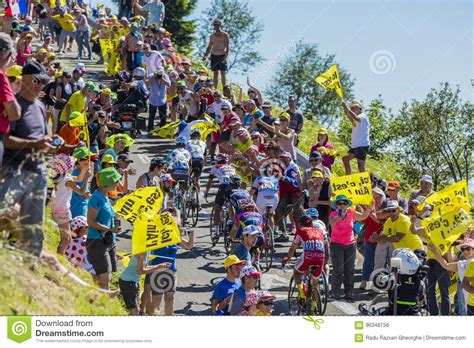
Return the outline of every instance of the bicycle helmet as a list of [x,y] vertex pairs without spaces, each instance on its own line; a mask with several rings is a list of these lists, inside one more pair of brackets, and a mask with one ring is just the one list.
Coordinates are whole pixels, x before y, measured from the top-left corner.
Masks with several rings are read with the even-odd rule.
[[310,208],[306,210],[306,214],[310,216],[313,220],[318,219],[319,215],[319,213],[317,209],[315,208]]
[[133,70],[133,77],[139,77],[144,78],[146,73],[144,68],[140,67],[138,67]]
[[180,145],[185,146],[187,142],[186,138],[182,136],[178,136],[175,140],[175,144],[178,146]]
[[192,137],[196,135],[199,135],[199,137],[201,136],[201,132],[200,129],[196,128],[194,130],[193,128],[190,132],[190,136]]
[[310,215],[305,214],[300,217],[299,222],[300,223],[302,227],[312,227],[313,225],[312,219]]
[[227,163],[228,159],[228,156],[227,155],[223,153],[220,153],[216,155],[216,161],[219,163]]
[[242,179],[238,174],[234,174],[230,176],[230,183],[233,185],[240,185],[242,183]]
[[418,270],[420,266],[420,261],[413,251],[409,249],[405,248],[397,249],[393,250],[392,258],[396,258],[400,259],[400,265],[399,274],[406,275],[411,275],[415,274]]

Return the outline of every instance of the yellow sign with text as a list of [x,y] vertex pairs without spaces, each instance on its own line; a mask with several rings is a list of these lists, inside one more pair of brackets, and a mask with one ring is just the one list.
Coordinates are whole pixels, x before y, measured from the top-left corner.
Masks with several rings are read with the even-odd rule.
[[132,193],[122,197],[117,202],[114,207],[117,215],[132,223],[139,219],[141,214],[144,212],[145,218],[150,218],[156,215],[160,211],[163,201],[163,194],[159,186],[155,186],[151,187],[141,188]]
[[181,121],[176,121],[155,129],[150,132],[151,134],[156,135],[162,138],[166,139],[166,138],[170,139],[174,138],[174,135],[178,129],[179,125],[180,125]]
[[152,217],[150,220],[142,215],[142,219],[136,220],[134,223],[134,230],[132,236],[132,254],[138,254],[157,249],[167,246],[177,244],[181,242],[179,227],[173,217],[169,213],[165,213]]
[[425,204],[430,204],[433,208],[432,216],[443,215],[448,211],[453,209],[455,207],[463,207],[465,210],[470,211],[467,181],[463,180],[451,185],[440,191],[436,192],[430,196],[423,202],[418,209],[418,211],[422,211],[425,205]]
[[340,82],[340,76],[339,74],[337,65],[332,65],[328,70],[319,76],[315,78],[315,81],[322,86],[325,90],[331,89],[335,89],[338,96],[342,99],[343,99],[343,95],[342,86]]
[[461,208],[455,208],[441,215],[433,216],[427,219],[423,219],[421,223],[423,227],[428,234],[431,240],[437,247],[441,255],[445,254],[449,248],[469,227],[471,223],[471,219],[468,212]]
[[333,177],[330,179],[330,183],[333,194],[332,200],[338,195],[345,195],[355,204],[370,205],[373,200],[372,194],[372,190],[370,178],[370,174],[367,172],[358,173],[344,176],[337,177]]

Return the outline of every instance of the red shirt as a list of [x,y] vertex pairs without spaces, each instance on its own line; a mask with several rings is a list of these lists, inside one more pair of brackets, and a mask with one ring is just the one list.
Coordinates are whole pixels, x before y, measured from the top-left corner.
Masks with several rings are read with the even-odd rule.
[[325,252],[324,245],[324,235],[322,231],[314,227],[299,227],[296,232],[293,243],[303,246],[304,254],[305,259],[321,256],[320,254]]
[[379,223],[375,221],[370,216],[366,219],[365,223],[366,227],[366,231],[364,235],[364,242],[373,244],[375,243],[369,241],[370,237],[374,234],[380,234],[383,228],[383,223]]
[[12,102],[16,100],[12,90],[9,83],[8,78],[4,72],[0,70],[0,92],[1,90],[0,97],[0,133],[5,134],[9,134],[10,124],[8,118],[4,113],[5,109],[3,105],[4,102]]

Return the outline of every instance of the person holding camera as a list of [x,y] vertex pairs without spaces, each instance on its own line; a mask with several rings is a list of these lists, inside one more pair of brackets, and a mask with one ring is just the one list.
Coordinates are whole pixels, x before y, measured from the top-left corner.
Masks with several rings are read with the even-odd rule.
[[121,176],[114,167],[110,167],[104,169],[99,172],[99,189],[94,192],[91,197],[88,204],[87,215],[88,230],[86,247],[89,258],[95,272],[94,279],[99,285],[103,289],[109,290],[109,285],[111,277],[111,273],[117,271],[115,243],[116,239],[115,235],[122,231],[120,226],[114,226],[114,219],[115,213],[108,197],[109,193],[115,190],[117,184],[120,180]]
[[163,127],[166,123],[167,111],[167,88],[171,87],[171,82],[169,76],[165,73],[164,68],[160,66],[155,71],[151,77],[145,82],[150,91],[149,105],[148,132],[152,131],[155,127],[154,122],[157,110],[158,110],[160,120],[159,127]]

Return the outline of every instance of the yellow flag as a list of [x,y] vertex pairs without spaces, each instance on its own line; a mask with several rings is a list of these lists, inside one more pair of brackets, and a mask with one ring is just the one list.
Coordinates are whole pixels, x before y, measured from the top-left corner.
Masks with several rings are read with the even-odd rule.
[[176,121],[171,123],[157,129],[152,130],[150,133],[166,139],[166,138],[170,139],[174,138],[174,135],[179,126],[181,122],[182,121]]
[[199,120],[200,122],[196,121],[195,123],[191,125],[191,130],[194,129],[200,129],[201,131],[201,140],[205,141],[208,135],[214,132],[220,131],[220,126],[208,115],[204,115],[204,119],[203,120]]
[[338,95],[342,100],[343,98],[343,94],[342,87],[340,81],[340,76],[339,74],[337,65],[332,65],[328,70],[319,76],[315,78],[315,82],[319,83],[324,89],[335,89]]
[[370,178],[370,174],[366,172],[349,175],[337,177],[333,177],[330,179],[330,183],[333,194],[332,200],[338,195],[345,195],[355,204],[370,205],[373,200],[371,183]]
[[86,126],[87,122],[86,114],[84,111],[81,115],[69,121],[69,124],[74,127],[82,127]]
[[144,252],[161,248],[167,246],[177,244],[181,242],[179,228],[173,217],[168,212],[160,215],[155,216],[150,219],[144,217],[134,222],[134,230],[132,236],[132,254],[139,254]]
[[163,201],[163,194],[159,186],[153,186],[151,187],[141,188],[119,199],[114,206],[117,215],[132,223],[141,218],[142,212],[145,218],[150,218],[156,215],[160,211]]
[[471,223],[471,219],[468,213],[462,208],[456,208],[442,214],[443,215],[432,216],[426,219],[423,219],[421,223],[423,228],[425,229],[429,236],[431,241],[435,244],[442,255],[445,254],[454,241],[456,241],[469,227]]
[[432,216],[442,215],[446,212],[455,208],[463,207],[466,211],[470,211],[469,198],[468,189],[466,180],[463,180],[451,185],[440,191],[436,192],[430,196],[418,207],[418,211],[422,211],[426,203],[433,207],[433,211],[431,215]]

